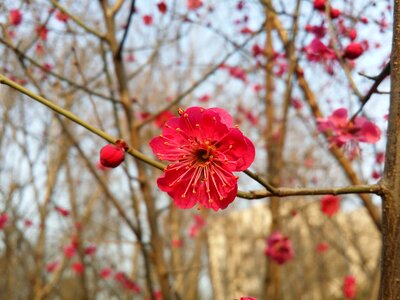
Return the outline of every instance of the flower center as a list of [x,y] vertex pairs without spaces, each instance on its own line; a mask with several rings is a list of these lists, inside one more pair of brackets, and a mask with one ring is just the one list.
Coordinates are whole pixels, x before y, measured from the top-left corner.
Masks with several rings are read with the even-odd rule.
[[197,150],[196,155],[197,161],[201,163],[206,163],[210,161],[213,158],[212,151],[216,149],[215,148],[214,146],[207,146],[207,148],[205,149],[202,148]]

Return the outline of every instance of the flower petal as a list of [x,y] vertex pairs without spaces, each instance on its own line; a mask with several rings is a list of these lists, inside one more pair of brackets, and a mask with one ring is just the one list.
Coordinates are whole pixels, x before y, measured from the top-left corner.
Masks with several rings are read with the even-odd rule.
[[189,153],[188,150],[183,147],[184,144],[180,144],[178,139],[174,136],[165,136],[164,135],[153,138],[150,143],[150,147],[152,148],[153,152],[160,160],[177,161],[182,159],[184,155],[186,155]]
[[237,191],[237,177],[227,170],[221,170],[219,166],[214,166],[207,170],[207,167],[190,168],[180,167],[175,165],[169,165],[162,176],[157,180],[157,184],[162,191],[166,192],[174,199],[174,203],[179,207],[184,209],[191,208],[198,202],[204,207],[216,210],[225,208],[235,199]]
[[192,192],[192,190],[188,191],[190,183],[190,178],[193,177],[194,169],[189,169],[187,175],[182,178],[182,171],[178,169],[168,169],[169,165],[162,176],[158,178],[157,183],[158,187],[163,191],[168,193],[169,196],[173,198],[175,205],[183,209],[188,209],[193,207],[198,201],[198,200]]
[[211,108],[206,110],[207,113],[212,113],[217,115],[222,123],[226,125],[228,128],[232,128],[234,126],[233,117],[225,110],[221,108]]
[[205,203],[199,202],[206,208],[211,208],[215,211],[219,210],[220,209],[225,209],[228,205],[234,201],[237,195],[238,185],[237,187],[237,183],[235,186],[222,200],[220,199],[216,201],[208,202],[208,201]]
[[254,160],[255,156],[255,149],[254,145],[248,138],[244,136],[240,130],[236,128],[232,128],[227,135],[222,138],[218,143],[221,147],[218,147],[218,152],[225,158],[223,162],[230,170],[235,171],[242,171],[246,169],[251,165]]
[[361,142],[371,143],[375,143],[379,141],[381,137],[381,130],[373,123],[362,117],[360,117],[355,119],[355,125],[360,128],[357,140]]
[[345,127],[348,123],[348,112],[346,108],[338,108],[340,109],[336,109],[328,118],[329,121],[331,121],[334,127]]

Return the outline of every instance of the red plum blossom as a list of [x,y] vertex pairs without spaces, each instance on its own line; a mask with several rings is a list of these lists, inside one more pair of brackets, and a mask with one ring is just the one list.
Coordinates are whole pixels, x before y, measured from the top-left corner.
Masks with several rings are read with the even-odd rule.
[[224,110],[220,108],[212,108],[206,109],[199,107],[190,107],[186,111],[180,110],[180,116],[169,119],[165,124],[162,130],[162,134],[151,141],[150,145],[154,153],[159,159],[172,162],[165,169],[163,174],[157,181],[158,187],[171,196],[178,207],[185,209],[191,208],[198,203],[203,207],[215,210],[224,209],[235,199],[238,188],[237,182],[238,178],[232,172],[244,171],[251,165],[255,156],[255,148],[253,144],[233,123],[233,118]]
[[281,265],[294,258],[294,252],[291,240],[287,236],[283,236],[280,232],[273,232],[267,239],[267,246],[265,250],[265,255],[278,264]]

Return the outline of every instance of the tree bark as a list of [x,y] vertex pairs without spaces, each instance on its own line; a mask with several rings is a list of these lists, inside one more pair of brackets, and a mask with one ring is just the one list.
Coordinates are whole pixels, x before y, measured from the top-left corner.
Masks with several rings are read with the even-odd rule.
[[396,299],[400,299],[400,257],[399,253],[400,249],[400,0],[394,0],[394,18],[391,63],[391,93],[390,98],[389,121],[387,136],[386,159],[384,173],[381,181],[382,189],[382,198],[383,202],[382,209],[382,256],[381,281],[379,299],[389,300]]

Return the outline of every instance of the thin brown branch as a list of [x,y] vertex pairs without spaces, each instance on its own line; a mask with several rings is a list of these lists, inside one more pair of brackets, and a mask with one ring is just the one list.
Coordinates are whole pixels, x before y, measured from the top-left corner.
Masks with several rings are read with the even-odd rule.
[[71,19],[79,26],[89,33],[90,33],[101,39],[105,39],[105,35],[101,33],[96,30],[91,28],[88,26],[80,19],[75,15],[70,12],[63,6],[58,3],[58,1],[54,0],[50,0],[53,5],[54,6],[59,10],[65,14]]
[[361,100],[361,105],[360,107],[352,117],[349,121],[353,121],[358,114],[362,111],[364,107],[370,99],[373,94],[375,93],[379,93],[377,89],[382,82],[386,77],[390,75],[391,71],[391,62],[389,61],[378,75],[374,77],[370,78],[374,80],[375,80],[371,87],[366,94]]
[[270,192],[265,190],[256,190],[247,192],[238,191],[238,197],[246,199],[260,199],[275,196],[279,197],[298,196],[328,195],[355,194],[378,194],[378,195],[382,193],[382,189],[381,185],[377,184],[373,184],[371,185],[355,185],[342,187],[330,188],[292,188],[284,187],[276,188],[275,193]]
[[[135,12],[135,0],[132,0],[129,14],[124,33],[119,45],[116,55],[116,59],[122,60],[122,53],[124,45],[125,42],[129,31],[132,18]],[[114,14],[114,10],[113,8],[113,12]],[[122,2],[121,0],[120,2]]]
[[277,190],[278,189],[273,186],[267,181],[257,174],[249,170],[245,170],[244,173],[254,180],[259,183],[267,189],[267,191],[271,192],[272,194],[276,193]]

